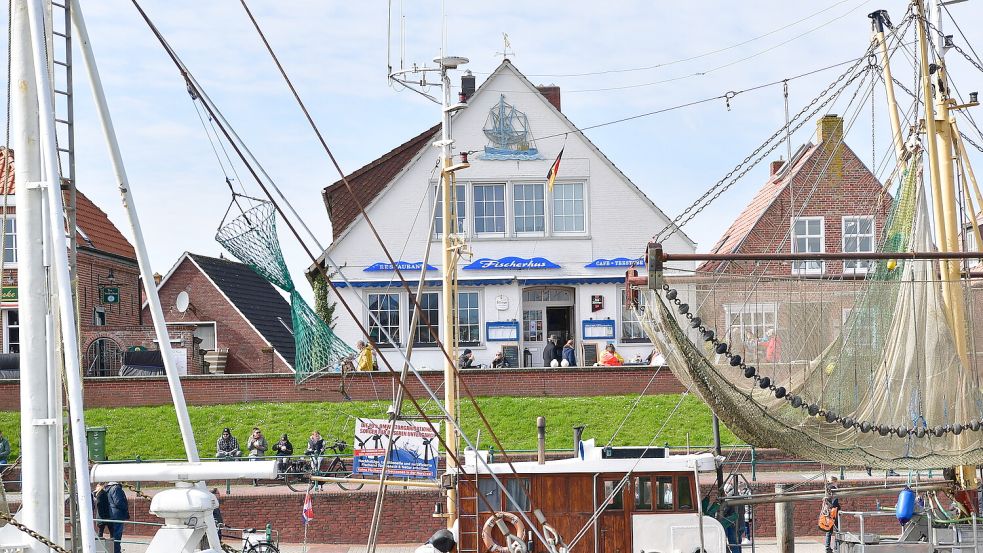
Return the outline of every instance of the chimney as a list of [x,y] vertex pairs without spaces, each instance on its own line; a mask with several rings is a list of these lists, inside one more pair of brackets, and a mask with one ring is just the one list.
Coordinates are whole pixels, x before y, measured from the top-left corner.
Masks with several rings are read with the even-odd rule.
[[817,124],[817,142],[821,144],[828,141],[832,146],[837,144],[843,139],[843,119],[835,114],[830,114],[821,118]]
[[780,159],[781,160],[775,160],[770,163],[770,175],[773,176],[777,174],[785,164],[786,162]]
[[536,87],[558,111],[561,111],[561,102],[560,87],[552,84],[550,85],[540,85]]
[[817,122],[817,142],[824,154],[829,157],[827,174],[835,178],[843,176],[843,149],[841,146],[843,142],[843,119],[835,114],[831,114],[823,117]]
[[162,275],[158,272],[153,273],[153,277],[155,284],[159,286],[162,280]]
[[475,93],[475,78],[470,70],[467,70],[461,78],[461,100],[465,102]]

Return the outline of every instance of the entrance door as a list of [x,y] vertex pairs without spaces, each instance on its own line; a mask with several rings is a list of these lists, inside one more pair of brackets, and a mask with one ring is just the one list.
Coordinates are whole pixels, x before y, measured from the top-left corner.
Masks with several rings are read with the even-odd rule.
[[523,315],[522,347],[530,353],[532,366],[543,366],[543,349],[549,336],[554,335],[558,337],[560,348],[568,338],[574,337],[574,307],[575,289],[568,287],[548,287],[538,286],[523,289],[522,311]]
[[628,493],[628,485],[612,496],[612,493],[621,478],[606,478],[600,482],[596,492],[599,503],[611,496],[598,519],[599,541],[598,553],[630,553],[630,541],[628,536],[629,528],[627,521],[629,514],[626,508],[624,497],[632,497]]
[[558,339],[558,344],[561,348],[571,336],[571,323],[573,306],[564,306],[562,307],[546,307],[546,327],[548,336],[556,336]]

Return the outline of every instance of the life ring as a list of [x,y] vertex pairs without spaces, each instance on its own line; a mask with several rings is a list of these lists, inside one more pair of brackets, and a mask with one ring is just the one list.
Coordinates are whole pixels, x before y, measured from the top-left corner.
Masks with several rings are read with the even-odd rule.
[[496,527],[499,520],[504,520],[512,525],[514,535],[522,539],[525,534],[525,530],[524,525],[518,516],[509,512],[497,512],[490,516],[483,526],[482,533],[482,540],[487,550],[493,553],[509,553],[508,544],[502,545],[498,544],[492,536],[492,529]]

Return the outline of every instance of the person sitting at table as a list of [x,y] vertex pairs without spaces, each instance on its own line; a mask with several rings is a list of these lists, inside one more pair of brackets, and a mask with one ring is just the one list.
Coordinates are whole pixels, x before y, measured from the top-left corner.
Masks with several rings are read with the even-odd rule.
[[624,358],[617,352],[613,343],[608,343],[604,351],[600,357],[600,364],[606,366],[620,366],[624,365]]

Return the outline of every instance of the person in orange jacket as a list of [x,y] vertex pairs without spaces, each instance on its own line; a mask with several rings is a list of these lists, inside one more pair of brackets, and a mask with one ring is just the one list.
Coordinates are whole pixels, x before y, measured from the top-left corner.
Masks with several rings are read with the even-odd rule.
[[600,364],[607,366],[620,366],[624,364],[624,358],[616,352],[615,347],[613,343],[608,343],[600,358]]

